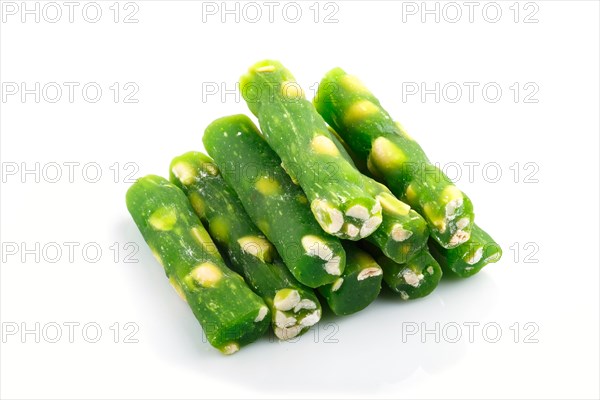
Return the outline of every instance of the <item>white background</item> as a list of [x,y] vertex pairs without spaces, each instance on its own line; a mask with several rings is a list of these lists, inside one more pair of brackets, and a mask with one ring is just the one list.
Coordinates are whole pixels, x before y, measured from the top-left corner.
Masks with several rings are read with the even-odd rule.
[[[320,5],[316,24],[313,2],[299,2],[303,17],[296,24],[285,20],[280,2],[270,24],[267,6],[261,2],[262,20],[256,23],[204,13],[202,2],[135,1],[133,6],[120,3],[117,24],[112,1],[98,3],[103,13],[97,24],[84,20],[81,1],[69,23],[68,8],[60,2],[62,20],[51,24],[55,11],[47,7],[38,24],[30,14],[23,24],[20,11],[2,1],[1,52],[1,156],[2,164],[1,223],[2,257],[0,298],[2,327],[0,389],[1,398],[145,398],[260,397],[565,398],[599,398],[599,260],[598,256],[599,10],[598,2],[497,2],[503,14],[495,24],[495,6],[477,5],[470,23],[467,5],[457,2],[463,18],[452,24],[456,9],[439,2],[440,21],[430,14],[421,22],[422,3],[346,1]],[[266,338],[226,358],[203,341],[200,327],[168,283],[127,213],[124,200],[128,172],[135,178],[150,173],[166,175],[171,158],[189,150],[203,150],[201,138],[204,127],[218,116],[249,111],[236,95],[207,94],[207,88],[223,84],[228,91],[251,64],[265,57],[282,60],[310,93],[325,72],[338,65],[361,78],[441,166],[461,167],[458,184],[474,201],[478,223],[503,245],[504,258],[473,278],[462,281],[446,281],[428,298],[405,303],[389,295],[379,299],[364,312],[345,318],[324,317],[320,326],[294,343],[277,343]],[[62,98],[54,104],[51,84],[36,103],[34,93],[21,98],[20,83],[30,89],[50,83],[78,82],[72,104],[65,85]],[[430,90],[440,83],[440,99],[406,93],[423,81]],[[104,90],[95,104],[82,97],[81,88],[92,81]],[[140,245],[130,264],[124,261],[132,242]],[[124,103],[124,96],[137,86],[136,103]],[[464,81],[478,83],[471,103]],[[464,88],[460,101],[453,101],[456,84]],[[439,324],[439,344],[433,333],[421,336],[422,329],[436,330]],[[123,23],[124,17],[134,11],[138,23]],[[34,333],[22,335],[22,329],[34,330],[39,322],[39,344]],[[66,323],[78,323],[71,341]],[[116,104],[111,86],[118,81],[120,90]],[[494,86],[503,89],[499,101],[493,102]],[[71,180],[65,162],[77,163]],[[102,336],[94,344],[94,326],[102,328]],[[324,23],[325,16],[334,11],[337,22]],[[466,163],[478,163],[470,180]],[[76,242],[71,260],[65,242]],[[39,174],[23,174],[23,168],[35,169],[38,162]],[[96,167],[103,173],[98,182],[92,182]],[[468,323],[478,324],[470,341]],[[459,326],[463,337],[451,344]],[[58,324],[63,335],[53,344]],[[246,8],[246,17],[254,18],[254,10]],[[498,326],[502,336],[493,344]],[[492,87],[484,98],[481,87]],[[95,248],[103,250],[95,263]],[[420,333],[407,335],[416,326]]]

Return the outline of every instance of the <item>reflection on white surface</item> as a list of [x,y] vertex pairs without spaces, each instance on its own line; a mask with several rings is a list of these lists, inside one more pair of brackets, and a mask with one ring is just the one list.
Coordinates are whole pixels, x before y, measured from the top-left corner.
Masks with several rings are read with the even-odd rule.
[[[436,291],[426,298],[406,302],[390,292],[385,292],[368,308],[352,316],[340,317],[327,313],[316,327],[292,342],[279,341],[269,335],[243,348],[233,356],[225,357],[210,346],[202,336],[201,328],[188,308],[172,291],[160,267],[147,249],[140,250],[140,264],[155,271],[146,271],[145,276],[136,276],[131,285],[141,287],[138,307],[155,309],[156,328],[146,334],[150,347],[162,362],[201,374],[204,379],[212,377],[224,380],[234,379],[236,384],[259,391],[282,392],[310,392],[321,391],[339,393],[342,386],[345,392],[371,392],[387,384],[400,382],[414,374],[420,369],[428,374],[438,374],[456,363],[464,356],[468,346],[468,327],[462,323],[484,321],[497,299],[497,289],[492,278],[485,271],[467,280],[443,279]],[[456,325],[461,327],[462,339],[454,343],[456,336]],[[480,333],[475,336],[475,340],[483,340]],[[413,334],[415,326],[419,331]],[[422,336],[425,329],[429,332]]]

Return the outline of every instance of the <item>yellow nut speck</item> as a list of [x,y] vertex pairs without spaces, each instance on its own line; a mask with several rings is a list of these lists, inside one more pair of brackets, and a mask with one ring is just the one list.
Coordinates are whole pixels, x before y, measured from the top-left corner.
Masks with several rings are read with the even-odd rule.
[[346,125],[352,125],[364,119],[376,114],[380,111],[379,107],[370,101],[366,100],[361,100],[351,105],[346,111],[344,117],[344,121]]
[[274,256],[275,250],[272,244],[265,238],[253,235],[248,235],[250,236],[245,236],[237,240],[237,241],[241,248],[244,253],[250,254],[264,262],[268,263],[272,261]]
[[311,147],[314,152],[319,154],[323,154],[333,156],[337,156],[340,154],[338,149],[334,142],[329,138],[325,136],[321,135],[317,135],[312,139],[311,143]]
[[184,185],[188,185],[192,184],[196,180],[197,174],[193,166],[184,161],[180,161],[172,166],[171,170],[175,177]]
[[383,173],[396,170],[407,160],[407,158],[403,151],[394,143],[384,137],[378,137],[373,143],[369,157],[371,162],[375,167],[375,168]]
[[153,212],[150,216],[148,221],[151,226],[155,229],[161,231],[168,231],[172,229],[177,221],[177,217],[176,213],[174,209],[170,207],[161,207]]
[[203,287],[214,287],[221,279],[223,275],[220,269],[214,264],[210,262],[206,262],[199,265],[193,269],[190,273],[191,278],[198,284]]
[[277,181],[269,177],[262,177],[257,180],[255,184],[255,188],[263,195],[268,196],[276,195],[281,193],[281,187]]

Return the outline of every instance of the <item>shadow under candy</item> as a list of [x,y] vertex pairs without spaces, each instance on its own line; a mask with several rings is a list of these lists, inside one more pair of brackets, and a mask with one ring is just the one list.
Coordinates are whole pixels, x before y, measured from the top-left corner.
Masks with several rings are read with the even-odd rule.
[[[375,393],[386,384],[401,382],[421,370],[428,374],[436,374],[454,365],[466,354],[469,343],[466,337],[454,343],[446,341],[441,332],[445,326],[470,322],[486,323],[485,318],[497,303],[498,289],[486,270],[468,279],[443,279],[437,289],[426,298],[404,301],[386,289],[379,298],[363,311],[349,316],[337,317],[325,310],[322,320],[302,336],[287,342],[280,341],[270,333],[231,356],[224,356],[208,344],[195,317],[170,286],[162,268],[154,258],[133,223],[129,222],[120,227],[122,240],[139,243],[138,263],[125,273],[125,278],[130,280],[134,300],[143,315],[152,309],[152,318],[147,320],[144,335],[160,360],[180,368],[198,371],[198,386],[202,387],[202,380],[212,377],[225,380],[233,379],[235,383],[259,391],[277,393],[342,392]],[[440,327],[439,341],[432,332],[423,335],[424,330],[436,330],[436,322]]]

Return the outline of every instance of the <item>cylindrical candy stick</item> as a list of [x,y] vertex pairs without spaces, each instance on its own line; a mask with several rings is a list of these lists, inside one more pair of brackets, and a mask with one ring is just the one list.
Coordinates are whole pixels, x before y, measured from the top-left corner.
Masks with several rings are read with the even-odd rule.
[[129,188],[126,198],[127,207],[142,235],[157,259],[163,266],[169,280],[181,297],[186,300],[201,325],[210,344],[225,354],[232,354],[242,346],[255,340],[265,332],[269,325],[270,318],[268,308],[259,296],[252,292],[239,275],[227,268],[216,247],[194,212],[184,193],[174,185],[165,179],[154,175],[150,175],[140,179]]
[[309,200],[311,209],[324,231],[344,239],[355,240],[366,237],[373,233],[381,222],[381,208],[379,202],[365,191],[362,175],[347,159],[344,149],[336,145],[325,123],[312,104],[305,99],[301,89],[290,72],[277,61],[267,60],[254,64],[240,80],[240,90],[250,109],[257,117],[266,140],[282,160],[286,170],[302,188]]
[[383,255],[380,250],[375,248],[370,244],[366,246],[362,243],[365,249],[372,255],[383,270],[383,280],[392,291],[398,293],[403,300],[415,299],[429,295],[437,286],[442,276],[442,269],[438,263],[429,252],[426,246],[410,260],[406,263],[402,264],[397,263]]
[[430,241],[429,245],[431,253],[445,271],[460,277],[466,278],[475,274],[488,264],[497,262],[502,257],[502,249],[490,236],[475,223],[472,229],[470,240],[455,248],[451,249],[444,249],[436,242]]
[[242,274],[252,289],[261,296],[271,311],[273,331],[279,339],[291,339],[306,331],[321,319],[321,306],[313,290],[299,283],[291,274],[280,258],[273,246],[251,221],[236,194],[223,179],[217,167],[209,157],[199,152],[189,152],[173,159],[170,168],[170,180],[184,191],[202,221],[208,228],[217,245],[227,257],[232,267]]
[[328,72],[321,82],[314,103],[318,111],[358,156],[367,161],[368,170],[375,176],[381,177],[396,196],[410,205],[425,218],[429,226],[432,237],[445,248],[453,248],[468,240],[473,222],[473,208],[470,199],[454,185],[440,169],[431,164],[421,147],[397,124],[381,106],[376,97],[356,78],[347,74],[340,67]]
[[353,242],[343,242],[347,257],[346,267],[343,275],[332,284],[326,285],[319,288],[320,293],[325,297],[331,310],[337,315],[348,315],[362,310],[375,300],[379,293],[381,288],[382,274],[382,269],[368,253],[361,249]]
[[240,114],[216,120],[206,128],[203,140],[207,151],[219,167],[223,178],[236,192],[246,211],[254,223],[275,246],[284,262],[298,281],[313,288],[335,281],[342,274],[345,264],[345,253],[339,239],[324,233],[310,211],[306,197],[300,188],[294,184],[280,165],[281,161],[264,140],[257,128],[248,117]]

